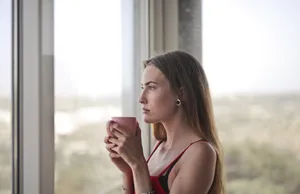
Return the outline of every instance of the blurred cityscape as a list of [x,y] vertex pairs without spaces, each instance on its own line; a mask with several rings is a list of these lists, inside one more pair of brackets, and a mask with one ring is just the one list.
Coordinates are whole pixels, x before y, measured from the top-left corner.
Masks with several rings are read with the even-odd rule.
[[[300,194],[300,146],[299,142],[300,136],[300,93],[298,94],[250,95],[233,95],[214,98],[214,106],[218,130],[224,147],[225,157],[226,186],[228,194],[275,194]],[[107,100],[107,104],[103,104],[103,101],[90,101],[85,99],[71,98],[69,99],[57,99],[55,117],[56,139],[56,182],[55,194],[62,194],[68,193],[77,194],[116,194],[120,192],[121,176],[119,172],[110,162],[103,140],[106,133],[104,121],[112,115],[121,114],[120,99],[116,98]],[[0,194],[10,194],[11,163],[11,128],[10,105],[9,99],[0,98]]]

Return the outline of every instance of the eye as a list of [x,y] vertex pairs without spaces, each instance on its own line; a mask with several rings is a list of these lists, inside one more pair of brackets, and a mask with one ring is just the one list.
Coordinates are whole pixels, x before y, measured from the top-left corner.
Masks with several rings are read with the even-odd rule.
[[149,90],[154,90],[156,88],[153,86],[148,86]]

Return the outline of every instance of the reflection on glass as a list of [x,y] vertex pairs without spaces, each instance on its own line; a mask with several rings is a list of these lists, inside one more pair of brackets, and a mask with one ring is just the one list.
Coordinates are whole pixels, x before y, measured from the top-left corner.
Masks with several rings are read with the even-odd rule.
[[11,40],[12,36],[12,32],[11,25],[12,27],[11,6],[11,0],[1,0],[0,3],[0,194],[10,194],[12,186],[11,182],[12,178],[12,163],[11,159],[12,149],[12,143],[11,132],[12,128],[11,111],[11,102],[12,94],[11,96],[12,86],[11,78],[12,60],[12,44]]
[[108,154],[103,142],[104,136],[106,135],[105,122],[111,115],[122,115],[121,104],[121,21],[121,1],[78,0],[78,1],[59,0],[55,2],[55,123],[55,147],[56,151],[55,188],[55,194],[93,194],[97,193],[102,194],[108,194],[119,193],[121,186],[121,177],[119,172],[109,159]]
[[203,61],[214,97],[214,105],[217,124],[225,152],[225,169],[227,177],[227,194],[253,193],[266,194],[272,193],[283,194],[293,194],[300,193],[300,176],[299,156],[300,146],[299,142],[300,136],[300,79],[299,75],[300,69],[300,55],[299,20],[298,22],[300,5],[299,1],[286,1],[280,0],[272,1],[246,1],[218,2],[207,0],[203,0]]

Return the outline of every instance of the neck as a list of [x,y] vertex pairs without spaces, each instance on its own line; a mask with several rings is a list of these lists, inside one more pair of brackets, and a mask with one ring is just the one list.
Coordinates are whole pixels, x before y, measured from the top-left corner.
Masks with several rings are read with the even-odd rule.
[[181,145],[194,140],[197,138],[199,138],[197,134],[196,136],[195,130],[191,128],[189,124],[185,122],[184,121],[183,117],[179,114],[178,114],[174,116],[170,120],[163,122],[162,123],[166,131],[167,135],[167,139],[165,143],[165,147],[166,149],[170,149],[174,147],[177,147],[177,145],[181,146]]

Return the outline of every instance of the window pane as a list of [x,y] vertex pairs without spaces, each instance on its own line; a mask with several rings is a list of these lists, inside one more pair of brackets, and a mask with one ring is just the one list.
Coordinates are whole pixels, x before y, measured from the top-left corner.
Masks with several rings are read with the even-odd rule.
[[270,193],[285,194],[293,194],[300,193],[300,178],[299,156],[300,146],[299,142],[300,136],[300,79],[299,75],[300,69],[300,36],[299,14],[300,1],[290,1],[278,0],[272,1],[250,0],[223,2],[219,1],[203,0],[203,64],[206,70],[214,98],[214,103],[217,125],[225,151],[225,158],[228,194],[251,193],[266,194]]
[[[225,170],[227,177],[227,194],[248,194],[252,193],[267,194],[271,193],[284,194],[300,194],[300,146],[299,142],[300,136],[300,54],[300,25],[299,21],[300,15],[300,1],[292,1],[276,0],[272,1],[248,0],[219,1],[211,0],[190,0],[188,1],[178,1],[178,16],[172,24],[178,27],[178,32],[174,31],[179,39],[173,41],[178,43],[179,49],[189,52],[201,61],[207,74],[212,94],[217,126],[225,153]],[[164,36],[175,37],[169,29],[164,30],[170,32]],[[166,24],[165,28],[171,25]]]
[[119,170],[112,164],[109,158],[103,142],[106,133],[105,124],[106,120],[115,115],[120,116],[123,114],[122,107],[121,79],[122,75],[122,54],[124,47],[121,43],[122,39],[121,26],[121,0],[116,0],[112,1],[84,0],[71,1],[67,0],[60,0],[55,2],[55,136],[56,160],[55,183],[55,194],[62,194],[70,193],[75,194],[93,194],[97,193],[102,194],[119,193],[122,181]]
[[12,107],[11,103],[12,99],[11,91],[12,91],[11,73],[12,65],[12,44],[11,40],[12,36],[12,25],[11,0],[1,0],[0,3],[0,194],[10,194],[12,186],[11,182],[12,178],[12,162],[11,158],[12,152],[12,140],[11,136],[12,124],[11,113]]

